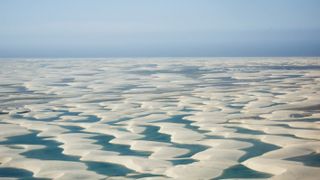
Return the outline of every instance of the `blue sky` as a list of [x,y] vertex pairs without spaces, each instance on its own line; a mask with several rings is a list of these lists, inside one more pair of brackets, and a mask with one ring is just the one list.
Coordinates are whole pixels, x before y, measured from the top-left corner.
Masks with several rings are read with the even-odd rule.
[[0,0],[0,57],[129,57],[152,56],[320,56],[320,0],[315,0]]

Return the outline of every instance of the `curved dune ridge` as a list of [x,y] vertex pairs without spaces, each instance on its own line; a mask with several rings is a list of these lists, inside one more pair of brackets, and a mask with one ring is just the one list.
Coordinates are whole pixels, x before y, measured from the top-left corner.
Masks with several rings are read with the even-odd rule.
[[317,179],[320,175],[320,59],[316,58],[148,58],[138,59],[23,59],[0,60],[0,178],[95,179],[248,179]]

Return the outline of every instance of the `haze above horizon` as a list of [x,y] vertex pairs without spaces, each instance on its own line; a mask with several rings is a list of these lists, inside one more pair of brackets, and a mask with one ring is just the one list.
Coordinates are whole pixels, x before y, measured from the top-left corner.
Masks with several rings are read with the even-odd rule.
[[161,0],[156,1],[140,0],[135,1],[125,0],[111,0],[107,1],[99,0],[70,0],[66,1],[58,0],[53,1],[49,0],[34,1],[22,0],[1,0],[0,5],[0,57],[85,57],[184,57],[223,56],[227,57],[234,56],[320,56],[320,0],[285,0],[279,1],[275,0],[263,1],[241,0],[201,0],[197,1],[187,0]]

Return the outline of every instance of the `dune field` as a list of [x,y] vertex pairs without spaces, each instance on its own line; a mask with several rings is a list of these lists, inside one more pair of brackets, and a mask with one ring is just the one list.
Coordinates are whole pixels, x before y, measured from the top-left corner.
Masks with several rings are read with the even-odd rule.
[[0,59],[0,179],[24,179],[28,178],[53,179],[179,179],[183,180],[226,179],[269,179],[294,180],[319,179],[320,175],[320,58],[117,58],[113,59]]

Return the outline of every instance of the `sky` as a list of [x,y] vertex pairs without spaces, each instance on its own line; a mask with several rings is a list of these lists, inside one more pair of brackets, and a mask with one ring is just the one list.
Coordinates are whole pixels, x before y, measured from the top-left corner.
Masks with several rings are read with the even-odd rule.
[[320,56],[320,0],[314,0],[0,0],[0,57],[163,57],[204,57],[217,56],[221,57],[238,56],[242,57],[251,56]]

